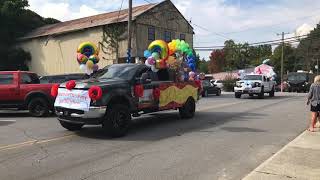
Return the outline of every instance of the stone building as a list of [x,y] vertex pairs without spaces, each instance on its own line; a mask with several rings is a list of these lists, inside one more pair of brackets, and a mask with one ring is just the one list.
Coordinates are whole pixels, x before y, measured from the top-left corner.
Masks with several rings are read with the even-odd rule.
[[[80,72],[79,66],[76,60],[76,49],[81,42],[90,41],[98,45],[100,49],[100,59],[99,66],[102,67],[114,63],[125,63],[127,55],[127,28],[128,10],[121,10],[78,19],[45,26],[36,29],[22,38],[19,45],[25,50],[31,52],[32,60],[29,65],[30,70],[42,75],[70,73]],[[157,4],[150,4],[139,6],[133,8],[133,21],[132,44],[132,62],[143,57],[143,53],[149,43],[156,39],[162,39],[169,42],[173,39],[182,39],[189,43],[192,48],[193,44],[193,28],[170,0],[166,0]]]

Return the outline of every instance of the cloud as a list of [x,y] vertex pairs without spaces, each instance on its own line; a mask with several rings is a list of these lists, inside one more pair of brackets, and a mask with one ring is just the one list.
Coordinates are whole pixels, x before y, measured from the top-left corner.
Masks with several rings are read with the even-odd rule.
[[310,25],[305,23],[305,24],[302,25],[298,27],[295,31],[295,36],[301,36],[311,33],[309,32],[315,28],[315,26],[310,26]]
[[71,3],[68,1],[53,2],[52,0],[29,0],[30,9],[36,12],[42,16],[45,17],[50,17],[63,21],[75,19],[94,15],[102,13],[102,11],[97,10],[85,4],[83,4],[77,7],[73,7]]
[[[194,46],[202,46],[223,45],[224,41],[229,38],[237,41],[235,42],[256,42],[272,40],[281,38],[276,33],[287,32],[292,33],[291,36],[298,30],[299,33],[306,33],[310,27],[314,27],[319,21],[320,17],[320,9],[315,9],[320,6],[320,1],[308,0],[254,0],[250,1],[240,0],[205,0],[201,1],[197,0],[171,0],[187,19],[192,21],[195,31],[194,42]],[[93,3],[85,0],[29,0],[30,8],[45,17],[53,17],[63,21],[92,15],[113,10],[119,10],[122,0],[97,0]],[[134,6],[147,3],[143,0],[135,0]],[[208,57],[209,52],[200,52],[201,56]],[[127,1],[124,1],[123,8],[128,8]],[[153,2],[159,2],[163,0],[150,0]]]

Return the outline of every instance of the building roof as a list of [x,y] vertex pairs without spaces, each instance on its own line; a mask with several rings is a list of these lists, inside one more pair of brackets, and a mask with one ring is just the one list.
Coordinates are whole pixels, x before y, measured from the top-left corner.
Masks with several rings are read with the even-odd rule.
[[[59,34],[71,32],[83,29],[95,27],[110,24],[121,22],[126,22],[128,18],[128,11],[126,8],[125,10],[110,12],[92,16],[82,18],[63,22],[50,25],[47,25],[36,29],[22,38],[20,39],[29,39],[43,36],[47,36],[55,34]],[[157,3],[159,4],[150,4],[133,7],[132,12],[132,19],[134,20],[140,15],[151,9],[161,3]]]

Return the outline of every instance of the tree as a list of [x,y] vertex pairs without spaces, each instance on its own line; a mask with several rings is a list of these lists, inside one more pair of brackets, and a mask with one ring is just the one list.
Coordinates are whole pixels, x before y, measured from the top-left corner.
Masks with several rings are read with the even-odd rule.
[[14,47],[17,42],[18,38],[24,36],[25,34],[38,27],[48,24],[59,22],[59,21],[51,18],[45,19],[40,16],[34,12],[25,8],[29,6],[27,0],[0,0],[0,16],[1,20],[0,33],[0,52],[1,56],[0,63],[0,70],[16,70],[20,69],[23,70],[27,70],[27,61],[31,60],[29,53],[25,52],[21,49]]
[[211,52],[209,66],[209,71],[212,73],[216,73],[224,71],[226,66],[226,62],[224,50],[214,50]]
[[201,60],[196,61],[198,62],[197,69],[198,71],[206,74],[209,73],[209,69],[208,64],[209,64],[204,58]]
[[[299,61],[296,56],[295,51],[296,53],[296,49],[289,44],[284,43],[284,59],[283,63],[284,65],[283,69],[285,74],[288,70],[290,72],[298,70],[300,68],[299,65]],[[276,73],[279,74],[281,73],[281,63],[282,49],[282,45],[280,45],[275,48],[274,53],[271,59],[271,63],[274,67]]]

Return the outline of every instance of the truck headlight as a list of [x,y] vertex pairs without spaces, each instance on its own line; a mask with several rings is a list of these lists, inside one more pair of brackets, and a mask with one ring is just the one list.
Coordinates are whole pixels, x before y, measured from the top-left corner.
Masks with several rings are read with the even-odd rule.
[[257,82],[256,81],[253,85],[253,87],[261,87],[261,83]]

